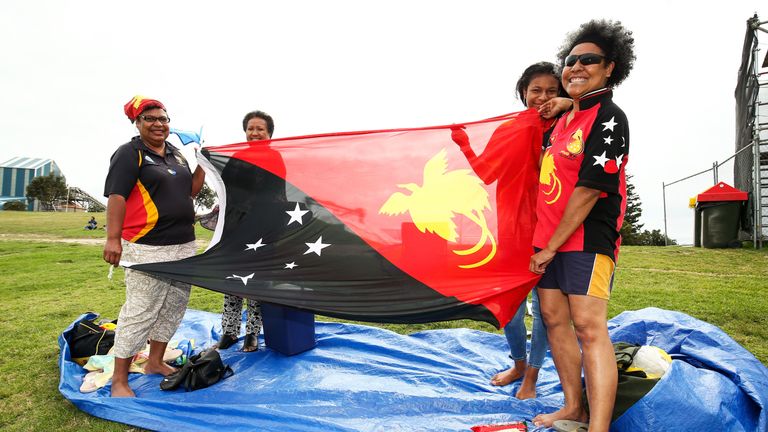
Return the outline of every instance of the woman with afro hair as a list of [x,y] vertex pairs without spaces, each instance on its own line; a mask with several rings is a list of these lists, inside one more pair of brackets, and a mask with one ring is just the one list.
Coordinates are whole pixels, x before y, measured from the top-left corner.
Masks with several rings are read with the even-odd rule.
[[[537,205],[537,222],[533,242],[536,252],[530,259],[530,270],[543,276],[538,285],[540,305],[554,362],[563,388],[565,403],[560,410],[534,417],[534,425],[559,428],[564,423],[589,422],[588,431],[609,431],[617,385],[615,357],[607,328],[607,307],[613,283],[613,274],[621,240],[619,233],[624,217],[626,205],[625,168],[628,160],[629,130],[625,113],[612,101],[613,91],[629,74],[635,59],[632,33],[616,21],[592,20],[568,35],[558,55],[562,68],[562,84],[573,101],[573,109],[561,117],[553,130],[543,157]],[[587,407],[582,402],[582,366],[587,390]]]

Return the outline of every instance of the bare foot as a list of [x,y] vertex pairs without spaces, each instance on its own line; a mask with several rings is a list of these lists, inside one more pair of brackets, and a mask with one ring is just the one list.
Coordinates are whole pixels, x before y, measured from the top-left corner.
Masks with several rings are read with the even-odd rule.
[[132,390],[127,383],[114,383],[113,381],[111,388],[111,397],[135,397],[135,393]]
[[537,415],[533,420],[534,425],[538,427],[543,426],[551,428],[553,425],[554,421],[561,420],[573,420],[581,422],[588,422],[587,413],[580,409],[568,409],[567,411],[565,406],[559,410],[551,413]]
[[498,373],[493,376],[491,380],[491,384],[495,386],[505,386],[523,377],[525,369],[521,370],[515,367],[506,370]]
[[524,381],[515,396],[516,398],[521,400],[530,399],[536,398],[536,394],[535,383],[532,387],[527,385]]
[[144,365],[144,373],[147,375],[155,374],[159,374],[165,376],[167,376],[177,371],[177,369],[165,363],[155,364],[148,362]]
[[515,396],[517,398],[522,400],[536,398],[536,385],[538,377],[539,368],[531,367],[527,367],[523,380],[519,389]]

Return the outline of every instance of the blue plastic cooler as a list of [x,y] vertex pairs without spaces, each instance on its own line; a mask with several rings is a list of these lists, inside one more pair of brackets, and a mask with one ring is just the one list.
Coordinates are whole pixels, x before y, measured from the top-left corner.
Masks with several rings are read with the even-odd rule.
[[315,347],[315,322],[313,313],[279,305],[266,303],[262,303],[261,308],[265,342],[267,347],[282,354],[289,356],[301,353]]

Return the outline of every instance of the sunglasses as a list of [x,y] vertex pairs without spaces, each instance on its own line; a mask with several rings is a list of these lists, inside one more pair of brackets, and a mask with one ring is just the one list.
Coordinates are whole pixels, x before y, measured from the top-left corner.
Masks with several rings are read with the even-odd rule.
[[598,64],[605,58],[605,56],[593,53],[584,53],[586,54],[574,55],[568,55],[565,59],[564,64],[568,67],[573,67],[577,62],[581,62],[583,66]]

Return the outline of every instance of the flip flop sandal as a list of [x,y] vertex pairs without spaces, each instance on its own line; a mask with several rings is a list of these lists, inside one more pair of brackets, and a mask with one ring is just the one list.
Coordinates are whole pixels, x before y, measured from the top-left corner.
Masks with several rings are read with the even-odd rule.
[[100,388],[96,385],[96,376],[102,371],[93,371],[88,373],[84,376],[83,381],[79,390],[83,393],[87,393],[94,392]]
[[163,356],[163,362],[169,363],[174,361],[184,353],[181,349],[175,349],[167,348]]
[[589,425],[586,423],[570,420],[557,420],[553,422],[553,427],[556,431],[561,432],[588,432]]

